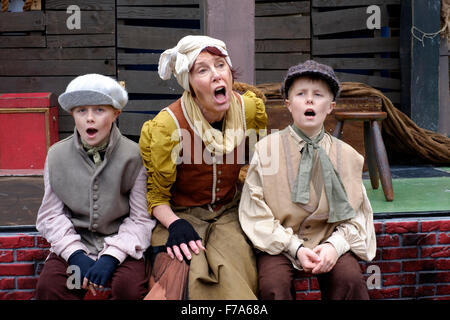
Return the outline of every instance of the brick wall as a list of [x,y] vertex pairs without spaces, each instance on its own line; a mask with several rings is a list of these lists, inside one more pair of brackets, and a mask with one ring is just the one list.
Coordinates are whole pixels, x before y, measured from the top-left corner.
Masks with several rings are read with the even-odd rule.
[[[391,219],[375,220],[375,227],[377,235],[377,254],[373,261],[367,263],[361,262],[361,267],[370,285],[374,286],[378,283],[374,279],[378,274],[381,284],[380,288],[369,289],[371,299],[440,299],[450,300],[450,218],[405,218],[403,219]],[[0,234],[0,300],[32,299],[39,274],[49,250],[49,245],[37,232],[22,234]],[[316,277],[299,273],[295,281],[295,285],[297,292],[297,299],[316,300],[321,296]],[[380,275],[375,272],[379,269]]]

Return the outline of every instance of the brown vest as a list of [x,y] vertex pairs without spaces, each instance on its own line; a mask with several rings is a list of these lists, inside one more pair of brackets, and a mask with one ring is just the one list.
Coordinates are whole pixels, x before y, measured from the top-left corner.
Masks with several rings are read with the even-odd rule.
[[182,147],[179,156],[179,160],[177,167],[177,178],[171,189],[172,196],[171,201],[172,205],[189,207],[211,205],[214,210],[218,210],[223,205],[231,201],[234,197],[236,193],[236,182],[238,181],[240,169],[244,163],[245,140],[229,154],[221,156],[212,157],[206,148],[202,140],[193,130],[186,119],[181,104],[181,99],[178,100],[167,107],[176,119],[180,132]]

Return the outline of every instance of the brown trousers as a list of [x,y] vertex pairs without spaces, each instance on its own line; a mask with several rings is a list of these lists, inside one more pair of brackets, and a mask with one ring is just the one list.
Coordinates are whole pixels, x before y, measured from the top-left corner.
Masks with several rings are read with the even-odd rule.
[[[368,290],[358,262],[352,253],[347,252],[338,259],[336,264],[330,272],[316,275],[318,280],[321,292],[322,300],[369,300]],[[263,300],[295,300],[295,291],[293,282],[296,271],[289,260],[283,255],[271,255],[264,253],[259,253],[257,257],[259,289],[259,298]]]
[[[45,263],[39,279],[37,285],[35,296],[35,300],[79,300],[83,299],[88,290],[80,289],[69,289],[66,283],[69,276],[66,272],[69,264],[62,258],[52,252]],[[132,258],[128,257],[123,263],[118,266],[114,273],[110,282],[111,286],[111,300],[142,300],[148,291],[147,287],[148,279],[145,270],[145,264],[144,259],[136,260]]]

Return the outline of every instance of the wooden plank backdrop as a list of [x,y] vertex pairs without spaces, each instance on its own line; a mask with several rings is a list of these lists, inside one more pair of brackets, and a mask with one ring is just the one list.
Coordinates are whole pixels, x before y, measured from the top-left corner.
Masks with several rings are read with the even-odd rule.
[[137,138],[144,122],[152,118],[162,109],[180,97],[182,89],[173,77],[165,82],[158,76],[157,69],[160,55],[163,51],[176,45],[179,40],[186,35],[193,34],[199,35],[203,33],[203,1],[172,0],[168,1],[142,0],[117,0],[117,57],[118,79],[124,82],[129,95],[129,103],[119,117],[119,126],[123,134]]
[[[312,0],[311,6],[312,36],[312,50],[311,55],[314,60],[330,65],[334,68],[341,81],[347,81],[361,82],[381,90],[397,107],[401,100],[400,65],[400,42],[399,38],[400,0],[357,0],[353,1],[341,0]],[[379,6],[381,13],[380,19],[382,30],[369,30],[367,26],[367,19],[372,15],[367,13],[367,8],[370,4]]]
[[255,72],[256,84],[277,82],[281,82],[287,70],[290,66],[309,59],[311,50],[310,42],[311,34],[310,5],[311,1],[263,1],[255,0]]
[[[25,92],[52,92],[57,96],[64,92],[68,83],[78,75],[89,73],[98,73],[114,77],[117,75],[116,56],[115,48],[116,44],[115,0],[84,1],[48,0],[42,3],[42,10],[17,13],[6,12],[0,13],[0,92],[4,93]],[[72,117],[59,107],[58,118],[59,136],[60,140],[73,132],[74,124]],[[66,21],[73,14],[66,12],[67,8],[75,3],[81,10],[80,29],[68,29]]]

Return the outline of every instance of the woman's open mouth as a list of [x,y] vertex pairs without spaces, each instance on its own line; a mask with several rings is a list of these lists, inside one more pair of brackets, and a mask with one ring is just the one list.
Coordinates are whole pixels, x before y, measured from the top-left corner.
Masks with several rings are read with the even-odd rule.
[[214,96],[217,103],[221,104],[227,102],[227,94],[225,86],[223,86],[216,88],[214,91]]

